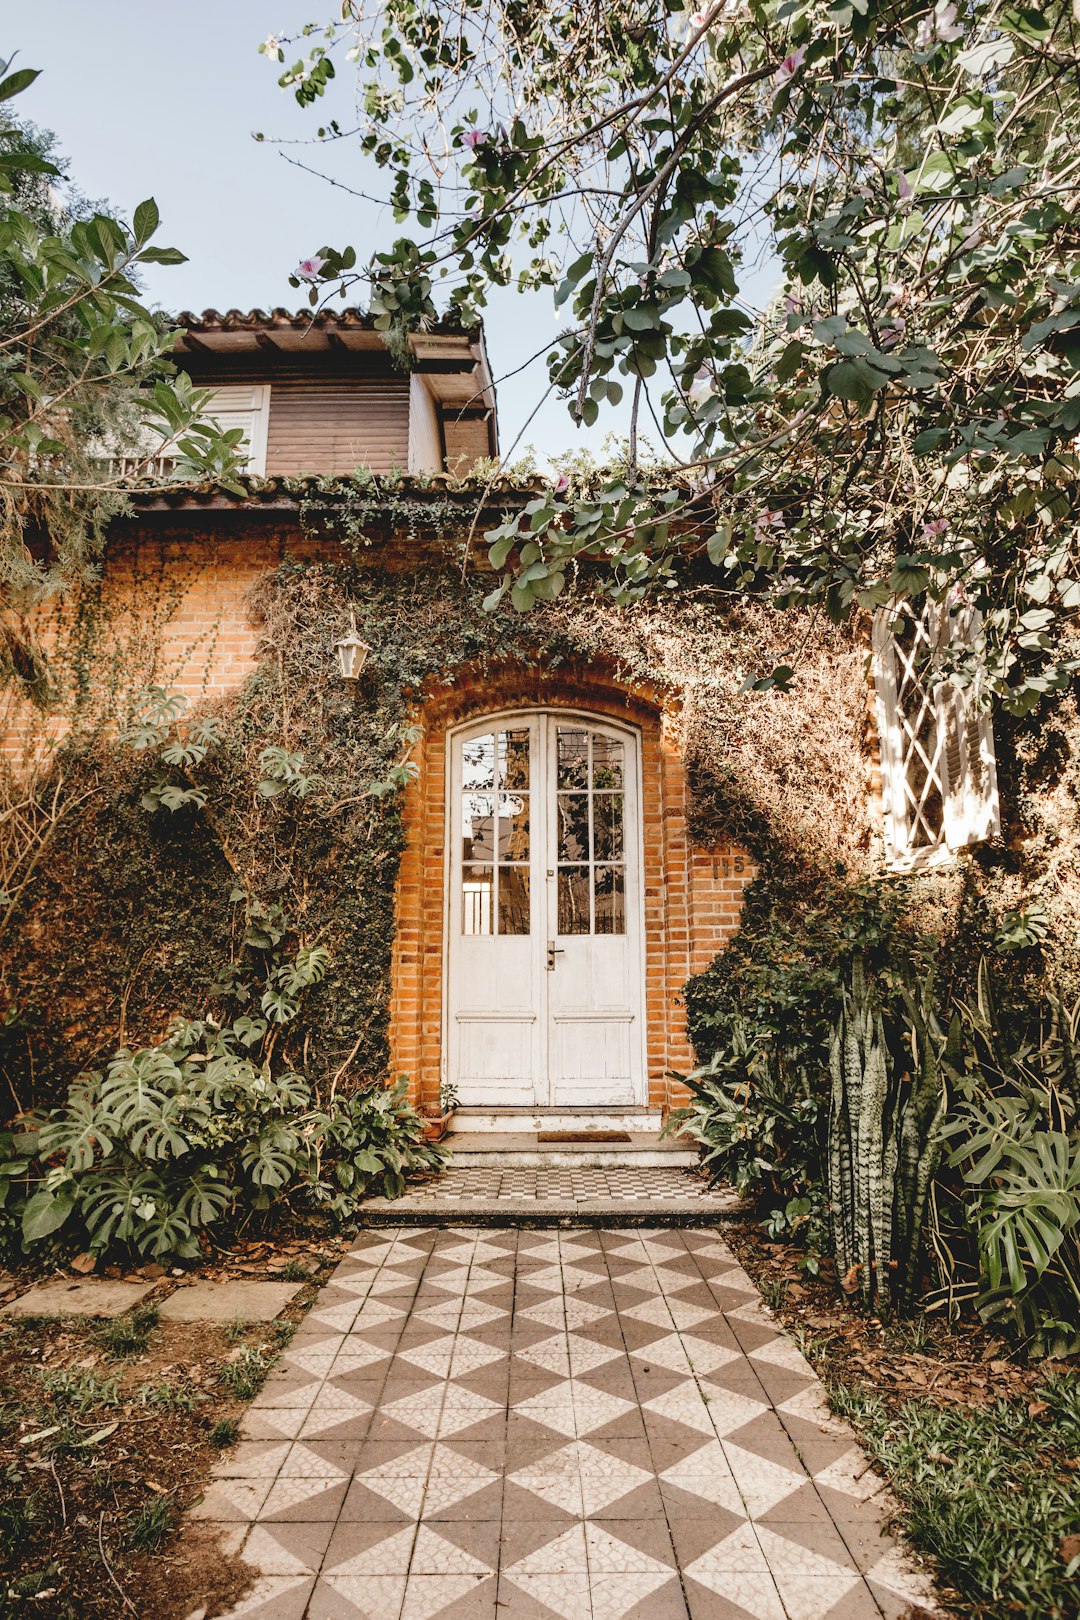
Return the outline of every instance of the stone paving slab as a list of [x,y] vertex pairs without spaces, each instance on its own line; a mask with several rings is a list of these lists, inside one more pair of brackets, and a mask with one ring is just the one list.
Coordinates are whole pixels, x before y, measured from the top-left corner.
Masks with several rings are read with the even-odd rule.
[[159,1309],[160,1319],[177,1322],[206,1321],[270,1321],[277,1317],[295,1296],[303,1284],[250,1281],[241,1279],[230,1279],[221,1281],[203,1280],[179,1288],[162,1302]]
[[819,1382],[714,1228],[596,1229],[405,1227],[364,1232],[343,1259],[241,1425],[241,1442],[218,1465],[194,1516],[217,1523],[224,1546],[258,1571],[257,1584],[231,1615],[268,1620],[881,1620],[934,1611],[931,1582],[885,1529],[893,1504],[848,1426],[829,1413]]
[[117,1318],[147,1297],[156,1286],[154,1281],[135,1283],[90,1277],[86,1278],[57,1278],[33,1288],[0,1310],[0,1315],[27,1317],[54,1317],[65,1316]]

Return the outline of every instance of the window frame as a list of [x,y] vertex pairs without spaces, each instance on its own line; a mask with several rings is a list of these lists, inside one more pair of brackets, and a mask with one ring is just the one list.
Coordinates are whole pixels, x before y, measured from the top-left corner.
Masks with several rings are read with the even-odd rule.
[[[875,687],[886,861],[890,871],[905,872],[956,864],[957,852],[999,834],[1000,813],[992,721],[979,676],[966,687],[947,677],[929,684],[922,676],[915,676],[933,718],[934,742],[930,757],[919,741],[914,722],[901,706],[898,668],[901,658],[912,672],[912,661],[904,658],[892,627],[899,613],[918,614],[918,634],[929,648],[928,674],[951,641],[976,642],[982,624],[978,610],[962,603],[953,607],[926,597],[918,611],[910,601],[895,601],[876,611],[873,622],[871,663]],[[941,830],[937,840],[920,844],[913,842],[920,819],[929,831],[922,809],[927,797],[925,788],[913,814],[908,770],[916,750],[941,800]]]

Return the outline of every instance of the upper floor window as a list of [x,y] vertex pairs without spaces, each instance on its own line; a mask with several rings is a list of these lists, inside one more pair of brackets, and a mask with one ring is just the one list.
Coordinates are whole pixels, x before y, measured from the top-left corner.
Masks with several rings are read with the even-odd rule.
[[239,428],[243,430],[243,444],[247,451],[247,462],[244,472],[265,477],[270,403],[270,385],[233,384],[217,387],[206,409],[206,415],[217,421],[224,431]]
[[923,599],[880,610],[874,620],[873,657],[881,753],[887,858],[894,869],[904,870],[951,861],[954,852],[994,835],[1000,828],[992,725],[978,677],[965,684],[948,673],[948,650],[976,643],[980,625],[978,612],[964,601],[946,603]]
[[[270,400],[270,385],[232,384],[217,387],[206,408],[205,415],[215,420],[224,431],[240,428],[243,433],[242,445],[248,455],[242,471],[265,477],[267,452]],[[149,439],[144,453],[130,452],[111,460],[124,476],[168,478],[173,474],[175,460],[170,447],[156,454]]]

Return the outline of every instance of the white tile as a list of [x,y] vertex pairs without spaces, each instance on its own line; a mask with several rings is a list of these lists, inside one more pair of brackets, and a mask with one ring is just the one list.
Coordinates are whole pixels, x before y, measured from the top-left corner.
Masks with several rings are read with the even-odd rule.
[[673,1486],[741,1516],[746,1512],[731,1468],[719,1443],[714,1439],[663,1472],[659,1477]]
[[637,1607],[673,1578],[674,1572],[666,1569],[661,1572],[605,1573],[590,1573],[591,1620],[623,1620],[629,1609]]
[[316,1597],[325,1591],[354,1607],[349,1613],[349,1620],[388,1620],[399,1615],[406,1584],[406,1576],[340,1575],[333,1573],[320,1577],[315,1589]]
[[588,1573],[589,1563],[586,1541],[586,1527],[581,1522],[568,1527],[565,1531],[508,1566],[504,1572],[516,1580],[519,1576],[552,1573]]
[[475,1574],[459,1573],[455,1574],[410,1574],[401,1611],[400,1620],[430,1620],[454,1603],[464,1598],[477,1587],[478,1578]]
[[885,1487],[885,1481],[872,1468],[866,1455],[856,1446],[852,1446],[838,1459],[814,1475],[815,1484],[835,1490],[860,1501],[867,1501]]
[[542,1573],[502,1577],[537,1603],[542,1604],[565,1620],[585,1620],[591,1613],[588,1575],[584,1573]]
[[[757,1620],[788,1620],[781,1602],[780,1595],[770,1576],[755,1572],[744,1572],[716,1569],[694,1574],[690,1577],[720,1596],[737,1605]],[[826,1611],[821,1611],[813,1620],[822,1620]]]
[[749,1516],[755,1518],[769,1512],[788,1496],[809,1482],[809,1476],[768,1460],[727,1441],[724,1445],[724,1452],[745,1503]]
[[595,1523],[587,1523],[584,1528],[590,1574],[623,1574],[632,1573],[657,1574],[666,1579],[675,1572],[672,1567],[611,1534],[608,1530]]
[[263,1576],[235,1607],[222,1620],[240,1620],[240,1617],[256,1613],[265,1606],[299,1592],[313,1584],[310,1576]]
[[385,1576],[405,1576],[409,1570],[416,1534],[416,1526],[411,1524],[400,1530],[394,1531],[375,1543],[329,1567],[326,1574],[335,1577],[368,1575]]
[[[772,1572],[789,1620],[822,1620],[834,1606],[863,1584],[860,1576],[854,1571],[839,1571],[832,1575],[807,1575],[791,1572],[782,1566],[774,1566]],[[870,1620],[877,1607],[866,1590],[866,1617]]]

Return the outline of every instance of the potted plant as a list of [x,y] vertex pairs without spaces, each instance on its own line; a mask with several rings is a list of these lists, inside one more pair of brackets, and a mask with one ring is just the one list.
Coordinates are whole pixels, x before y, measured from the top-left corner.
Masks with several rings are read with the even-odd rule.
[[458,1104],[457,1088],[451,1083],[443,1082],[440,1087],[437,1109],[428,1104],[421,1110],[424,1126],[425,1139],[429,1141],[440,1141],[446,1135],[450,1120]]

